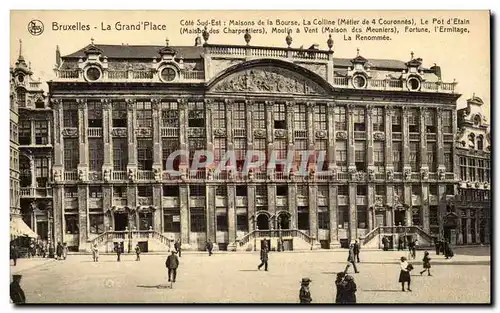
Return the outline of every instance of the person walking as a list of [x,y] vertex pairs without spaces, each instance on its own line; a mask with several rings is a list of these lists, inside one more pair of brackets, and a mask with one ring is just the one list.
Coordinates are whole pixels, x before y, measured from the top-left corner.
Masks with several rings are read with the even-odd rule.
[[309,278],[302,278],[300,292],[299,290],[299,295],[300,303],[303,304],[307,304],[312,302],[312,300],[310,291],[309,286],[311,281],[312,282]]
[[452,252],[451,246],[448,239],[446,239],[444,243],[444,254],[446,259],[449,259],[453,257],[454,255],[453,250]]
[[120,260],[121,252],[121,246],[117,243],[116,242],[114,249],[117,255],[117,262],[118,262],[122,261]]
[[422,274],[427,271],[428,272],[428,276],[432,276],[430,272],[430,268],[431,268],[430,262],[431,258],[429,256],[429,252],[427,251],[424,252],[424,257],[422,261],[423,261],[423,266],[424,270],[420,272],[420,275],[424,275]]
[[21,281],[22,275],[13,275],[12,278],[12,282],[10,285],[10,298],[14,304],[22,304],[26,303],[26,297],[22,288],[21,287]]
[[64,243],[63,246],[63,260],[66,260],[68,253],[68,248],[67,243]]
[[[168,270],[168,282],[176,282],[177,269],[180,263],[175,251],[171,251],[171,255],[168,256],[165,264]],[[170,279],[173,278],[172,280]]]
[[181,244],[180,239],[176,239],[178,240],[174,243],[174,247],[177,254],[178,253],[180,259],[181,255]]
[[213,244],[209,238],[206,244],[206,249],[208,250],[209,254],[210,257],[212,255],[213,245]]
[[56,252],[57,260],[60,260],[62,258],[63,252],[63,247],[61,243],[59,242],[57,243]]
[[404,237],[400,236],[398,238],[398,251],[404,250],[403,249],[403,238]]
[[136,261],[140,261],[140,256],[141,250],[139,245],[137,242],[135,249],[136,257]]
[[410,272],[413,268],[413,266],[407,262],[407,258],[403,256],[402,258],[401,256],[401,261],[400,265],[401,269],[399,277],[399,282],[401,283],[402,287],[402,291],[405,291],[404,284],[406,281],[408,286],[408,291],[413,291],[410,289],[411,279]]
[[15,266],[17,265],[17,261],[19,254],[17,247],[15,244],[12,244],[10,248],[10,259],[13,260],[13,266]]
[[347,261],[353,266],[355,273],[359,273],[359,272],[356,266],[355,261],[354,245],[352,242],[349,249]]
[[262,266],[265,266],[265,271],[268,271],[268,250],[267,243],[264,243],[261,249],[260,254],[260,258],[261,262],[259,266],[258,264],[258,269],[259,271]]
[[358,240],[356,240],[354,244],[353,250],[355,259],[358,263],[360,262],[359,258],[360,248],[360,244]]
[[97,244],[94,244],[92,249],[93,259],[94,262],[98,262],[99,256],[99,252]]
[[383,251],[388,251],[389,242],[386,236],[385,235],[382,239]]
[[414,252],[414,245],[413,247],[414,242],[411,238],[408,242],[408,259],[414,259],[413,250]]
[[353,277],[349,275],[348,276],[345,271],[343,272],[337,273],[337,277],[335,283],[337,290],[336,296],[335,303],[344,304],[351,304],[356,303],[356,295],[357,287]]
[[440,253],[440,241],[436,238],[435,237],[434,242],[436,254],[437,255],[441,254]]

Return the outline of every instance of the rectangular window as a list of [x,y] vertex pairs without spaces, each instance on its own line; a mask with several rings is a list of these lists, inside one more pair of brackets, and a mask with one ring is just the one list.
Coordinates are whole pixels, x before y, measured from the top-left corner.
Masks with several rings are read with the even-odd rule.
[[238,214],[236,217],[237,227],[237,231],[242,231],[247,232],[248,230],[248,219],[246,214]]
[[233,104],[233,116],[232,114],[233,129],[246,129],[246,118],[245,103],[241,102],[238,102]]
[[353,109],[354,125],[354,130],[357,131],[364,131],[366,130],[365,117],[365,112],[364,108],[356,107]]
[[490,178],[491,180],[490,175],[491,175],[490,172],[490,162],[489,160],[485,160],[485,181],[489,183],[490,183]]
[[116,100],[112,102],[112,127],[119,127],[123,128],[127,127],[127,105],[125,101],[121,100]]
[[329,218],[330,220],[329,214],[328,207],[324,207],[320,206],[319,208],[318,206],[318,229],[323,229],[328,230],[330,227],[330,223]]
[[138,127],[151,128],[152,126],[152,117],[151,102],[147,100],[138,100],[136,104],[136,109],[137,107],[136,114],[137,125]]
[[397,172],[402,172],[402,143],[400,142],[393,142],[393,161],[394,171]]
[[325,104],[317,104],[314,108],[314,118],[315,126],[314,124],[315,129],[320,130],[327,130],[327,109]]
[[444,133],[448,134],[453,132],[452,129],[452,122],[453,124],[452,115],[452,111],[447,110],[443,110],[445,111],[442,111],[442,127],[443,133]]
[[88,140],[89,162],[89,170],[92,171],[96,171],[100,172],[102,168],[104,156],[104,148],[103,144],[102,139],[98,138],[89,138]]
[[265,119],[266,121],[265,104],[263,103],[256,103],[254,106],[254,111],[252,112],[253,126],[257,129],[266,129],[266,124]]
[[365,185],[358,185],[356,189],[357,189],[357,193],[356,194],[360,196],[366,196],[367,194],[367,186]]
[[[280,185],[276,186],[276,195],[279,196],[287,196],[288,194],[288,187],[285,185]],[[299,187],[304,187],[302,186],[297,186],[297,194],[300,195],[300,191]]]
[[261,156],[256,156],[258,155],[253,156],[251,161],[255,162],[259,161],[259,157],[264,158],[264,162],[260,165],[260,167],[257,171],[265,172],[266,170],[266,164],[265,160],[266,156],[266,140],[262,138],[258,138],[260,139],[254,139],[254,150]]
[[245,161],[247,146],[247,142],[246,138],[233,138],[234,153],[235,153],[236,160],[236,164],[238,171],[242,171]]
[[22,145],[30,145],[31,143],[31,121],[29,120],[20,120],[19,125],[19,144]]
[[421,186],[417,185],[413,185],[411,186],[412,190],[411,188],[412,192],[412,195],[415,195],[420,196],[421,194]]
[[327,198],[329,194],[329,186],[327,185],[318,185],[317,188],[317,196],[319,197],[323,197]]
[[112,142],[113,148],[113,169],[116,171],[126,171],[126,169],[128,162],[128,144],[127,139],[123,138],[113,138]]
[[95,234],[100,234],[104,233],[104,214],[89,214],[90,233]]
[[257,185],[256,188],[256,196],[264,198],[268,199],[267,198],[268,190],[266,185]]
[[49,163],[50,159],[46,157],[36,157],[35,160],[35,175],[38,188],[39,187],[47,187],[47,183],[49,178]]
[[344,185],[339,185],[338,188],[338,195],[341,196],[348,196],[348,186]]
[[[287,144],[285,139],[275,139],[274,142],[274,149],[276,152],[276,158],[282,160],[286,159],[287,149]],[[279,172],[283,172],[285,167],[284,164],[276,164],[276,171]]]
[[385,196],[386,194],[386,187],[383,185],[376,185],[375,188],[375,194],[378,195]]
[[205,188],[205,186],[203,185],[189,185],[189,195],[192,196],[198,196],[196,197],[204,196],[206,195]]
[[204,102],[188,102],[188,127],[205,127],[205,109]]
[[412,209],[412,225],[419,226],[421,225],[420,210],[420,206],[413,206]]
[[88,123],[88,127],[91,127],[102,128],[103,124],[102,109],[102,105],[100,101],[94,100],[89,100],[87,101],[87,105],[88,111],[87,109]]
[[153,195],[153,190],[152,186],[148,185],[149,186],[143,185],[145,186],[138,186],[137,189],[137,193],[138,197],[152,197]]
[[469,180],[473,182],[476,181],[476,160],[472,158],[470,158],[469,161]]
[[103,196],[102,187],[100,186],[89,186],[89,197],[92,198],[102,198]]
[[366,155],[365,145],[365,141],[355,141],[355,161],[356,167],[358,171],[365,171],[366,169],[365,161]]
[[113,197],[116,198],[126,198],[127,196],[127,187],[125,186],[113,186]]
[[225,185],[219,185],[218,187],[217,185],[215,190],[216,196],[226,197],[227,195],[227,189]]
[[48,140],[48,121],[35,120],[34,122],[35,126],[35,144],[40,145],[45,145],[49,143]]
[[465,157],[460,157],[460,179],[464,181],[468,180],[467,179],[467,171],[468,173],[467,166],[467,158]]
[[409,132],[412,133],[418,133],[419,131],[419,116],[418,109],[413,108],[408,110],[408,116]]
[[178,197],[179,195],[179,186],[171,185],[163,185],[162,190],[163,188],[163,196],[166,197]]
[[79,162],[79,146],[78,139],[76,138],[66,138],[63,140],[64,148],[64,164],[65,170],[76,170]]
[[429,194],[432,195],[438,195],[438,186],[433,184],[431,185],[429,185]]
[[216,216],[216,230],[219,231],[228,231],[228,218],[226,213],[224,213],[218,212]]
[[217,165],[219,164],[226,152],[226,139],[224,138],[215,138],[214,141],[214,160]]
[[402,113],[401,108],[394,108],[394,114],[392,118],[392,132],[395,133],[401,133],[402,131]]
[[373,110],[372,120],[373,126],[373,131],[378,131],[383,132],[385,131],[384,118],[384,109],[381,107],[375,107]]
[[400,185],[395,185],[394,188],[394,194],[399,196],[401,200],[402,197],[404,197],[404,186]]
[[161,117],[162,127],[167,127],[178,128],[179,126],[179,116],[178,103],[175,101],[170,101],[168,102],[162,102],[162,106]]
[[346,108],[344,107],[336,106],[335,108],[334,106],[335,122],[335,130],[343,130],[343,131],[347,130],[347,129]]
[[377,172],[380,173],[384,173],[385,171],[385,149],[384,142],[381,142],[377,141],[373,143],[374,159],[374,164]]
[[426,133],[436,133],[436,111],[432,109],[427,109],[427,110],[425,113]]
[[180,233],[180,210],[170,210],[169,208],[168,212],[166,209],[164,212],[164,232],[169,232]]
[[413,172],[418,172],[420,167],[420,144],[417,142],[410,142],[410,150],[409,159],[411,168]]
[[213,106],[212,113],[213,121],[213,125],[214,129],[226,129],[226,106],[224,102],[215,102]]
[[336,141],[335,144],[336,152],[335,150],[336,156],[336,164],[340,172],[347,172],[347,145],[346,141]]
[[[169,162],[173,162],[171,164],[167,164],[168,157],[176,151],[180,149],[179,139],[177,138],[162,138],[162,161],[163,169],[166,170],[178,170],[180,162],[180,156],[178,156],[173,160]],[[169,168],[166,166],[172,167],[174,168]]]
[[297,209],[297,213],[298,221],[297,223],[298,229],[303,230],[308,230],[310,229],[309,218],[309,208],[306,206],[298,206]]
[[74,128],[78,127],[78,110],[74,108],[70,107],[66,107],[64,108],[63,109],[63,127],[70,127]]
[[64,187],[64,197],[67,198],[78,198],[78,187],[74,186],[70,186],[72,187]]
[[307,130],[307,106],[304,104],[297,104],[295,109],[294,116],[294,130]]
[[[328,166],[327,145],[327,140],[325,139],[316,139],[315,142],[315,148],[316,156],[317,168],[326,171],[328,170]],[[319,156],[322,155],[322,157]]]
[[[189,151],[189,163],[190,167],[191,167],[196,151],[205,149],[206,139],[198,138],[190,138],[188,139]],[[200,162],[203,161],[204,157],[203,155],[200,155]]]
[[338,206],[338,217],[337,215],[338,221],[338,225],[339,229],[346,229],[348,228],[349,218],[349,211],[348,206]]
[[65,222],[66,234],[78,234],[79,232],[79,216],[75,214],[65,214]]
[[454,195],[455,191],[454,193],[454,185],[446,185],[446,192],[445,190],[446,195]]
[[246,197],[247,195],[247,186],[243,185],[240,185],[236,186],[236,196],[242,196]]
[[358,228],[363,229],[367,228],[368,227],[367,222],[367,208],[364,206],[357,206],[357,214]]
[[150,171],[152,170],[153,158],[153,143],[152,139],[138,139],[137,142],[137,153],[138,169],[141,170],[146,170]]
[[191,232],[204,232],[206,231],[205,222],[205,213],[203,208],[191,208],[190,211],[190,226]]
[[273,107],[274,128],[275,129],[286,129],[286,111],[285,104],[281,103],[276,103]]
[[447,172],[453,172],[453,160],[452,147],[452,143],[445,143],[443,144],[444,158],[444,163],[446,171]]
[[437,170],[436,150],[436,143],[434,142],[428,142],[427,145],[427,162],[429,169],[430,172],[436,172]]

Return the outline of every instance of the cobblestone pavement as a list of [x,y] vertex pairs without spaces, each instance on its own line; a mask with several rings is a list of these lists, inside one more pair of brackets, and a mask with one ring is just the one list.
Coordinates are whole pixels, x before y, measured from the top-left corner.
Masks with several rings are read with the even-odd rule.
[[[122,255],[122,261],[117,263],[114,255],[102,255],[99,263],[93,263],[90,255],[70,255],[66,261],[42,260],[19,260],[25,266],[11,267],[11,273],[23,274],[22,286],[25,291],[28,303],[201,303],[297,303],[301,277],[312,278],[311,292],[314,303],[333,303],[335,293],[335,273],[345,269],[347,250],[334,252],[270,253],[269,271],[258,271],[259,253],[217,253],[210,257],[204,253],[183,253],[176,283],[170,288],[166,278],[165,261],[166,255],[142,255],[140,263],[135,261],[135,255]],[[399,257],[406,253],[395,251],[361,251],[360,274],[353,274],[358,287],[357,298],[360,303],[490,303],[490,261],[488,248],[467,248],[466,254],[460,254],[460,249],[456,249],[456,257],[446,261],[442,255],[436,256],[431,251],[432,277],[420,276],[423,252],[418,251],[416,261],[409,261],[415,265],[412,277],[412,292],[402,292],[398,283],[399,269]],[[37,263],[37,266],[26,266],[28,262]]]

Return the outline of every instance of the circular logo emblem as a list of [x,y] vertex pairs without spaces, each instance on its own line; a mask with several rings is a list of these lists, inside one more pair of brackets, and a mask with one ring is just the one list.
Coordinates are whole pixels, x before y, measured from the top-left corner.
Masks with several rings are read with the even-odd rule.
[[34,36],[38,36],[42,34],[44,30],[44,26],[42,22],[39,20],[31,20],[28,24],[27,28],[29,33]]

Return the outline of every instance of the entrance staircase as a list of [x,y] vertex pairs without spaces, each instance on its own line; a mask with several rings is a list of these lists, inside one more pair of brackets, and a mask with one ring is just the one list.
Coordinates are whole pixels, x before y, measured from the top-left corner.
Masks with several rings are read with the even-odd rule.
[[233,248],[236,251],[247,251],[260,250],[262,240],[268,240],[271,244],[271,250],[278,250],[278,243],[283,241],[283,247],[279,246],[282,250],[316,250],[321,248],[320,242],[303,231],[296,229],[289,229],[281,230],[254,230],[242,237],[237,239],[236,242],[229,246]]
[[88,241],[87,251],[92,251],[92,247],[96,244],[100,252],[107,253],[114,252],[114,243],[123,243],[125,252],[127,252],[130,245],[132,251],[138,243],[142,243],[147,242],[147,248],[148,252],[161,251],[169,251],[173,246],[173,240],[156,231],[150,230],[133,230],[131,231],[107,231]]
[[362,236],[360,242],[363,247],[372,248],[382,248],[382,240],[383,236],[393,237],[393,243],[397,242],[395,237],[400,236],[412,236],[417,239],[420,247],[429,247],[433,245],[433,237],[418,226],[381,226],[375,228],[363,237]]

